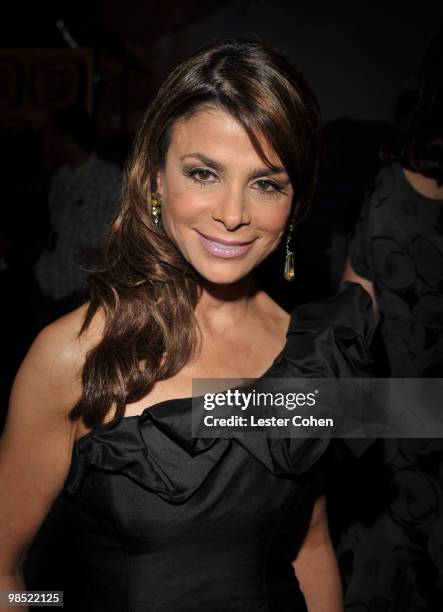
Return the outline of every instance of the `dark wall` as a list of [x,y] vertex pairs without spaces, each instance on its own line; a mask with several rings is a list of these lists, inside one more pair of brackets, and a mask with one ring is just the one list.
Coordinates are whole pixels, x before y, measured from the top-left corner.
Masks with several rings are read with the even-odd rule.
[[[180,59],[211,38],[251,33],[259,34],[272,44],[284,50],[303,72],[319,97],[324,121],[329,121],[343,116],[369,120],[390,120],[394,103],[419,61],[443,17],[443,7],[430,0],[424,0],[418,4],[409,0],[401,3],[396,1],[372,2],[368,0],[332,2],[321,0],[237,0],[219,5],[219,10],[176,31],[161,36],[152,49],[145,54],[153,69],[164,74]],[[146,19],[153,17],[146,8]],[[136,18],[143,17],[141,7]],[[137,38],[136,44],[141,45],[141,38]]]

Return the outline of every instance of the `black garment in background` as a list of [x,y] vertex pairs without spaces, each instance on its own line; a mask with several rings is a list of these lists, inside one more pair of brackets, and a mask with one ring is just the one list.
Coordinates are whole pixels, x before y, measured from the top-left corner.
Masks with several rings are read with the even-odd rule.
[[[441,612],[443,606],[443,439],[388,439],[377,442],[377,451],[368,467],[368,485],[363,493],[365,510],[340,537],[339,559],[347,584],[346,611],[376,610],[407,612]],[[380,330],[388,361],[388,368],[379,375],[390,377],[443,377],[443,200],[432,199],[419,194],[408,182],[400,165],[396,163],[382,169],[367,196],[350,245],[351,263],[356,273],[373,281],[381,314]],[[376,474],[384,474],[382,487]]]
[[389,361],[389,375],[393,377],[443,377],[443,199],[432,199],[419,194],[408,182],[400,165],[396,163],[383,168],[367,197],[350,246],[350,256],[354,270],[360,275],[373,281],[381,313],[381,330]]
[[380,146],[386,139],[389,125],[381,122],[356,120],[344,118],[324,124],[321,165],[316,193],[307,215],[296,228],[294,234],[294,242],[296,259],[295,280],[291,287],[287,282],[283,292],[292,294],[292,306],[322,299],[334,293],[340,284],[347,255],[347,237],[358,217],[362,199],[367,187],[373,180],[380,168],[379,151]]

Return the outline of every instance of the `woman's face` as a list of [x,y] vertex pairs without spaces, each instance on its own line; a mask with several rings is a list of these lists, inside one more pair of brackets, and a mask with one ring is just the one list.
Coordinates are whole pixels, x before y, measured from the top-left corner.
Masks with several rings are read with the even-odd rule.
[[291,209],[293,190],[289,177],[275,153],[264,139],[260,140],[265,154],[274,167],[270,170],[258,155],[242,126],[229,114],[214,107],[199,109],[189,118],[177,122],[172,128],[170,143],[164,167],[158,174],[157,186],[162,202],[162,222],[166,233],[177,246],[185,258],[203,278],[214,284],[231,284],[243,278],[271,253],[276,249],[284,233]]

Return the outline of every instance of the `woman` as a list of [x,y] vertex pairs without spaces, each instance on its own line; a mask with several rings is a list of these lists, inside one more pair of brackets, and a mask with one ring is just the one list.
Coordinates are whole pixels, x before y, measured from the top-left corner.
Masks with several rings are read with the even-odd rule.
[[342,609],[341,584],[329,535],[322,483],[328,440],[265,440],[241,444],[235,440],[192,438],[190,425],[192,378],[247,378],[307,376],[352,376],[367,370],[370,360],[366,347],[372,333],[371,300],[359,285],[348,283],[336,297],[287,314],[254,282],[252,273],[283,241],[285,278],[293,278],[291,234],[296,223],[308,205],[315,185],[319,146],[319,115],[315,99],[299,73],[281,56],[254,40],[215,44],[194,54],[171,74],[148,109],[128,165],[121,210],[109,232],[102,269],[91,276],[91,301],[43,330],[26,356],[14,384],[0,455],[1,489],[6,492],[1,507],[1,541],[2,589],[20,587],[21,559],[37,528],[56,497],[62,491],[84,566],[82,610],[207,610],[216,611],[301,610],[335,612]]
[[[361,284],[373,295],[379,315],[381,336],[387,359],[385,369],[378,368],[381,376],[420,378],[441,378],[443,374],[443,50],[443,30],[440,29],[424,58],[412,86],[400,99],[393,137],[383,153],[385,164],[368,194],[349,246],[349,260],[344,278]],[[354,551],[354,565],[349,577],[346,603],[373,606],[376,601],[386,609],[419,610],[441,610],[443,605],[443,567],[440,554],[443,517],[443,440],[435,439],[396,439],[380,441],[381,468],[390,479],[383,491],[379,482],[371,501],[377,509],[369,526],[354,528],[342,540],[340,549],[347,558],[348,546]]]

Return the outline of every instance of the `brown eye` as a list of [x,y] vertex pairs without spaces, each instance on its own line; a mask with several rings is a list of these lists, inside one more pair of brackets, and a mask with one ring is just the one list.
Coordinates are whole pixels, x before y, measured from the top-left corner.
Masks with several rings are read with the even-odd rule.
[[195,182],[201,185],[217,182],[218,178],[213,171],[203,168],[194,168],[192,169],[185,169],[184,172],[185,176],[186,176]]
[[273,183],[269,181],[259,181],[258,184],[260,185],[260,189],[263,191],[268,191],[276,189],[276,185]]
[[284,192],[282,186],[277,183],[273,181],[263,179],[263,180],[256,181],[255,186],[256,184],[255,190],[256,189],[263,194],[268,195],[273,195],[277,196],[279,193]]
[[209,171],[207,170],[196,170],[193,174],[193,176],[205,182],[207,182],[208,179],[214,175]]

